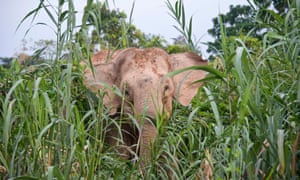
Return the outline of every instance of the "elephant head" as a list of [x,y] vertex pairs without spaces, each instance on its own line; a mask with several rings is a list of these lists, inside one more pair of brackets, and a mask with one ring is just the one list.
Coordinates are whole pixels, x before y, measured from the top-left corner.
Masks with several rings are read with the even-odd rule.
[[[145,115],[155,120],[158,114],[165,114],[165,117],[170,116],[172,109],[172,98],[176,99],[182,105],[187,106],[196,94],[201,83],[192,83],[197,80],[202,79],[206,76],[206,72],[202,71],[189,71],[170,77],[166,76],[169,72],[190,66],[203,65],[208,65],[206,61],[196,54],[191,52],[174,54],[170,55],[163,50],[158,48],[148,48],[144,49],[128,48],[129,49],[119,50],[111,54],[106,51],[102,51],[95,55],[92,59],[94,66],[94,74],[89,68],[85,72],[85,83],[88,88],[93,91],[97,91],[101,89],[107,92],[104,98],[104,105],[109,108],[111,114],[116,114],[122,105],[125,112],[130,113],[139,117],[139,115]],[[150,146],[156,138],[157,132],[156,128],[153,122],[146,121],[139,119],[140,130],[138,138],[139,146],[139,155],[147,160],[150,155]],[[115,94],[109,87],[114,86],[118,87],[125,95],[126,104],[122,103],[122,98]]]

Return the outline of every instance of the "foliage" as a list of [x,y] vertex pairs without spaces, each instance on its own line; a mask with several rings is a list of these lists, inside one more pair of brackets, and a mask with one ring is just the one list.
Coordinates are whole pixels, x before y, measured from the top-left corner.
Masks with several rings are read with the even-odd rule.
[[13,59],[14,58],[4,57],[0,57],[0,66],[9,67],[9,65]]
[[174,45],[169,45],[166,47],[166,51],[171,54],[174,53],[187,52],[191,50],[186,46],[185,45],[173,44]]
[[192,36],[193,34],[192,33],[193,17],[190,17],[189,22],[186,22],[185,8],[182,0],[176,1],[174,5],[168,0],[166,2],[166,4],[170,12],[170,16],[176,21],[178,25],[176,26],[177,25],[172,26],[179,31],[181,35],[184,39],[186,44],[190,50],[194,51],[198,51],[197,48],[197,44],[193,42]]
[[129,17],[129,22],[126,21],[127,17],[126,13],[118,10],[113,9],[109,9],[107,3],[95,2],[97,3],[91,3],[88,8],[85,9],[86,18],[86,22],[87,26],[91,28],[92,34],[88,43],[86,36],[81,34],[86,30],[90,30],[86,26],[82,26],[82,28],[77,35],[77,39],[79,43],[84,44],[89,43],[91,53],[94,49],[96,44],[100,44],[100,49],[116,49],[128,47],[139,47],[143,48],[156,46],[157,47],[164,47],[165,41],[161,36],[151,35],[152,34],[147,35],[137,28],[131,23],[131,17]]
[[238,5],[236,6],[230,5],[230,9],[228,13],[224,14],[220,14],[219,17],[217,17],[213,18],[213,28],[209,29],[208,32],[211,36],[215,38],[215,42],[210,42],[208,43],[209,47],[206,52],[215,52],[213,53],[219,52],[217,51],[221,49],[221,30],[220,21],[224,27],[227,36],[229,37],[231,36],[250,35],[257,38],[260,38],[261,36],[259,33],[260,30],[258,24],[254,19],[255,17],[255,13],[254,9],[247,5]]
[[165,49],[167,52],[171,54],[174,53],[186,52],[191,51],[190,47],[189,46],[186,42],[184,36],[180,35],[182,36],[177,36],[179,37],[172,39],[174,40],[173,44],[169,44]]
[[[253,179],[284,179],[299,178],[299,162],[299,149],[300,125],[298,121],[299,117],[299,64],[299,15],[300,9],[296,0],[289,7],[285,15],[281,17],[274,11],[268,10],[270,17],[263,21],[256,22],[262,27],[268,27],[269,31],[264,34],[260,42],[250,36],[241,36],[241,38],[225,36],[226,26],[221,23],[220,27],[221,39],[221,54],[210,65],[220,70],[221,74],[212,73],[209,79],[216,78],[207,82],[204,92],[208,97],[200,102],[195,102],[195,106],[201,107],[199,111],[205,122],[207,122],[213,137],[208,137],[208,142],[212,142],[209,148],[213,159],[215,177],[222,179],[238,179],[242,178]],[[250,44],[253,40],[256,45]]]
[[[75,11],[71,1],[59,1],[56,11],[59,18],[47,11],[50,6],[41,1],[38,7],[29,13],[26,18],[34,16],[38,11],[45,10],[56,25],[56,32],[60,41],[56,41],[59,52],[50,61],[30,66],[21,66],[14,60],[9,68],[0,67],[0,178],[5,179],[104,179],[166,179],[168,170],[172,172],[175,179],[197,179],[203,174],[202,165],[206,159],[213,169],[214,179],[297,179],[300,175],[299,155],[300,127],[299,121],[300,97],[300,41],[299,0],[288,5],[285,16],[281,17],[274,11],[268,10],[270,17],[258,22],[261,27],[267,27],[271,29],[259,39],[246,35],[226,36],[224,25],[220,24],[221,52],[208,67],[190,67],[194,70],[201,69],[210,73],[201,83],[205,83],[189,107],[183,107],[175,102],[172,116],[169,121],[162,123],[161,118],[157,119],[159,137],[153,150],[150,164],[146,169],[145,175],[141,174],[138,167],[139,161],[125,161],[117,157],[113,150],[102,143],[108,123],[119,123],[114,118],[110,117],[102,102],[102,91],[95,95],[88,91],[82,83],[82,68],[79,63],[85,53],[89,53],[89,43],[74,42],[74,20]],[[60,59],[64,45],[72,50],[67,58]],[[182,24],[182,17],[178,16],[176,20]],[[60,26],[66,24],[66,31]],[[63,12],[63,7],[69,7]],[[274,22],[279,26],[273,27]]]
[[[229,8],[229,12],[225,14],[221,14],[217,17],[213,18],[213,27],[207,31],[211,36],[216,39],[212,42],[208,42],[208,47],[207,52],[216,54],[221,48],[221,23],[224,27],[224,31],[228,37],[233,36],[252,36],[253,38],[257,38],[261,40],[264,32],[266,32],[269,28],[265,26],[260,26],[260,21],[265,22],[266,19],[274,18],[285,15],[287,11],[288,6],[293,0],[248,0],[249,5],[239,5],[233,6],[232,4]],[[273,27],[278,27],[279,24],[274,24]],[[275,23],[278,22],[274,19],[271,20]],[[272,13],[278,14],[277,16],[273,16]],[[274,7],[276,11],[273,11]]]
[[289,5],[293,3],[294,0],[253,0],[253,3],[261,10],[266,9],[270,9],[271,7],[275,8],[277,14],[284,15],[287,11],[289,9]]
[[42,59],[45,60],[49,59],[53,59],[54,56],[55,58],[56,46],[56,42],[53,40],[37,40],[39,41],[35,41],[33,47],[31,47],[31,50],[34,51],[34,55],[33,56],[38,59]]

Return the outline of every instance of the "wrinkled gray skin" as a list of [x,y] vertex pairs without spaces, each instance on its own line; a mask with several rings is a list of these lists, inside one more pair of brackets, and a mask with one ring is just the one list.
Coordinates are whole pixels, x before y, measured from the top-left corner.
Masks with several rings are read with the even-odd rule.
[[[135,132],[134,125],[126,124],[122,125],[123,133],[123,145],[118,147],[118,152],[124,157],[130,159],[130,150],[135,150],[130,148],[138,144],[139,150],[139,155],[142,159],[141,164],[143,166],[149,161],[150,155],[150,148],[157,136],[157,130],[154,124],[156,118],[158,114],[164,114],[166,118],[170,116],[172,109],[172,99],[174,98],[183,105],[187,106],[195,95],[201,84],[192,84],[192,82],[205,78],[206,73],[202,70],[185,72],[172,77],[166,77],[165,75],[172,71],[191,66],[200,65],[207,65],[207,61],[204,61],[201,57],[194,53],[181,53],[170,55],[163,50],[158,48],[139,49],[135,48],[130,48],[117,51],[111,54],[107,51],[102,51],[94,55],[92,60],[95,70],[95,77],[90,69],[85,70],[85,84],[90,90],[96,92],[100,89],[107,92],[107,96],[104,97],[104,105],[109,108],[111,115],[117,114],[122,104],[122,99],[107,88],[104,88],[103,83],[112,86],[117,86],[123,92],[125,92],[125,102],[123,108],[125,112],[133,115],[138,118],[139,132]],[[116,137],[119,137],[116,129],[112,128],[107,132],[107,136],[106,140],[108,144],[117,145]],[[152,121],[145,118],[139,118],[144,116],[151,117]]]

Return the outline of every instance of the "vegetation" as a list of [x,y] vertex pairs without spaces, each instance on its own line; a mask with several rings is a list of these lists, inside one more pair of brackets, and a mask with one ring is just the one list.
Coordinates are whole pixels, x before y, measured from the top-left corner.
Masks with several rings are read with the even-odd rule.
[[[208,47],[207,51],[216,54],[221,48],[222,39],[221,28],[221,22],[226,30],[226,35],[229,37],[234,36],[238,37],[239,36],[251,36],[252,38],[256,38],[261,41],[264,33],[268,27],[258,22],[266,22],[266,19],[274,18],[271,14],[275,13],[282,16],[286,14],[287,12],[289,1],[285,0],[255,0],[253,1],[248,1],[250,5],[239,5],[235,6],[231,5],[229,11],[225,14],[221,14],[217,17],[213,18],[213,28],[209,29],[208,32],[211,36],[215,38],[215,42],[208,42]],[[277,20],[273,19],[275,23]]]
[[[129,22],[126,22],[127,16],[124,12],[117,10],[113,10],[109,9],[108,2],[102,2],[104,3],[99,2],[93,3],[91,0],[86,7],[84,12],[83,25],[80,30],[77,34],[77,41],[82,45],[89,44],[91,53],[95,49],[95,45],[99,44],[101,49],[119,49],[125,47],[150,47],[154,46],[163,48],[166,44],[166,40],[159,36],[149,34],[149,36],[137,28],[131,23],[131,17],[129,17]],[[84,32],[91,31],[91,37],[86,38]]]
[[[257,7],[257,13],[268,14],[255,23],[266,30],[259,39],[248,34],[228,36],[227,28],[220,16],[220,47],[209,67],[191,67],[191,69],[203,69],[210,72],[203,85],[190,107],[182,107],[175,102],[172,117],[165,125],[158,124],[160,136],[158,140],[159,146],[153,150],[150,164],[145,175],[149,179],[166,179],[166,170],[172,170],[175,179],[195,179],[203,174],[201,167],[206,159],[213,169],[213,179],[298,179],[300,170],[299,160],[300,118],[300,16],[299,0],[290,0],[281,16],[274,10]],[[143,177],[138,168],[138,163],[129,162],[119,159],[103,142],[105,127],[104,122],[115,122],[103,107],[101,92],[96,96],[88,91],[82,83],[82,68],[79,63],[85,54],[90,55],[89,43],[80,43],[75,41],[75,10],[72,1],[59,1],[56,8],[41,0],[37,8],[30,12],[25,18],[34,18],[36,13],[44,10],[55,25],[57,34],[56,51],[51,60],[30,66],[21,66],[14,60],[9,68],[0,67],[0,178],[7,179],[101,179],[107,178],[120,179],[139,179]],[[184,16],[184,4],[180,0],[174,4],[167,2],[171,14],[176,20],[180,31],[190,47],[196,48],[195,43],[190,44],[191,32]],[[67,58],[61,59],[65,46],[70,50]],[[82,36],[88,37],[87,31],[82,30]],[[55,14],[51,13],[51,8],[55,8]],[[127,41],[123,35],[121,41]],[[64,31],[62,27],[67,27]]]

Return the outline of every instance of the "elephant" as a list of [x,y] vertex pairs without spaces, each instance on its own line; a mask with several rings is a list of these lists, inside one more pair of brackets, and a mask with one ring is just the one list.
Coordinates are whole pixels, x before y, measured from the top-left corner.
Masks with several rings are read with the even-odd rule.
[[[127,48],[112,52],[105,50],[101,51],[94,55],[91,59],[94,69],[90,68],[86,68],[84,75],[84,83],[88,89],[94,92],[101,90],[105,92],[103,99],[104,106],[109,109],[109,114],[113,116],[120,114],[121,109],[126,113],[130,114],[137,118],[138,130],[131,124],[125,123],[121,125],[123,141],[122,147],[118,148],[118,152],[126,159],[131,159],[130,151],[136,151],[141,159],[141,167],[145,166],[150,161],[151,148],[158,134],[155,124],[155,119],[159,116],[168,119],[172,112],[172,99],[176,100],[181,104],[185,106],[189,105],[192,99],[197,93],[201,83],[193,83],[196,81],[205,78],[207,72],[200,70],[194,71],[190,70],[173,76],[167,76],[168,72],[192,66],[203,66],[207,65],[207,61],[203,59],[197,54],[192,52],[188,52],[173,54],[169,54],[161,48],[147,48],[143,49],[135,48]],[[107,133],[105,141],[111,145],[116,145],[118,130],[112,127]],[[119,88],[121,92],[124,92],[124,98],[113,92],[113,87]]]

